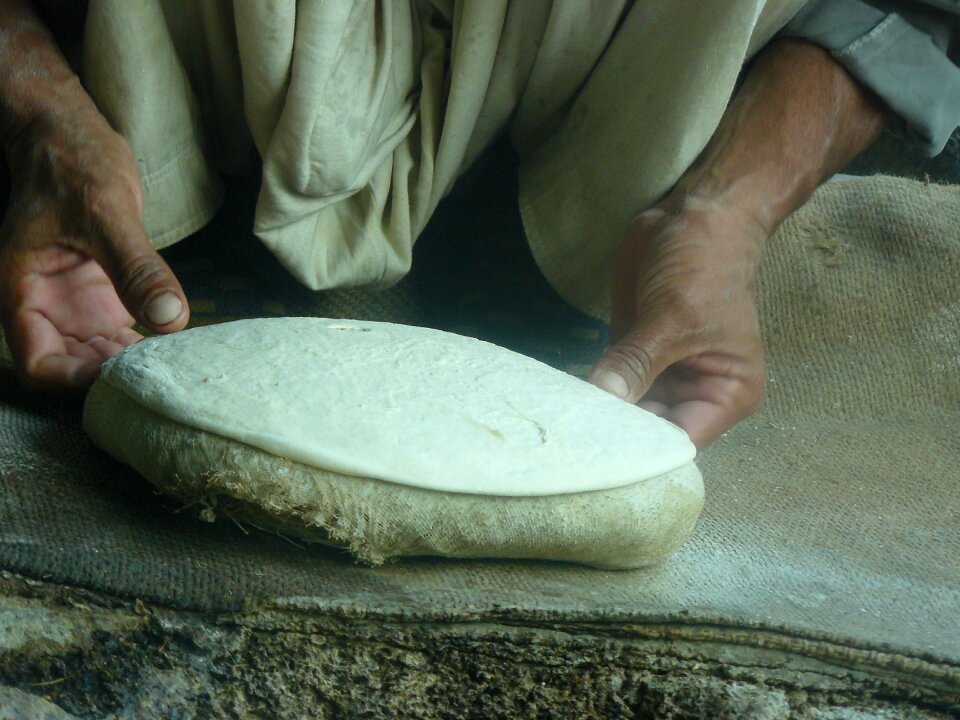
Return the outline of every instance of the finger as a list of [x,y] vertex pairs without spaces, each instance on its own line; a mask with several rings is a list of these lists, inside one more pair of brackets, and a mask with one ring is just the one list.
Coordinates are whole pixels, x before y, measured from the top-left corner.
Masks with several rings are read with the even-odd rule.
[[24,374],[29,375],[34,365],[44,357],[52,355],[66,355],[67,351],[65,340],[47,318],[36,310],[24,310],[13,315],[9,323],[7,340],[17,366]]
[[653,381],[664,369],[684,355],[684,347],[671,326],[665,323],[649,322],[636,326],[625,336],[607,350],[592,369],[589,380],[602,389],[631,403],[636,403],[646,393]]
[[681,427],[688,435],[699,451],[703,449],[732,427],[741,419],[742,414],[737,409],[707,401],[690,401],[676,405],[666,413],[663,417]]
[[138,342],[143,339],[144,336],[129,327],[120,327],[109,339],[125,347],[127,347]]
[[84,360],[93,360],[100,359],[102,362],[102,357],[95,347],[91,345],[72,338],[64,338],[65,354]]
[[72,338],[64,339],[46,317],[36,311],[26,311],[16,315],[10,325],[9,344],[20,375],[25,385],[42,390],[80,390],[89,386],[96,377],[103,359],[96,350]]
[[678,404],[695,400],[703,400],[718,403],[726,402],[730,393],[738,386],[725,377],[717,377],[709,375],[700,375],[683,365],[688,358],[683,358],[663,370],[643,396],[640,404],[648,402],[672,407]]
[[22,377],[24,384],[37,390],[52,391],[61,391],[65,390],[80,391],[87,389],[96,379],[103,361],[99,355],[92,359],[85,359],[69,355],[48,355],[40,359],[32,365],[30,373]]
[[637,406],[657,416],[664,416],[669,410],[669,406],[665,403],[652,400],[642,400],[636,404]]
[[121,352],[126,346],[108,339],[97,336],[89,339],[83,343],[92,349],[104,360],[108,359]]
[[96,215],[98,219],[96,230],[98,236],[89,248],[89,252],[102,266],[110,278],[123,304],[138,322],[158,332],[167,333],[182,329],[189,319],[189,310],[183,289],[170,268],[151,244],[138,217],[122,207],[117,207],[105,194],[101,207],[97,208]]

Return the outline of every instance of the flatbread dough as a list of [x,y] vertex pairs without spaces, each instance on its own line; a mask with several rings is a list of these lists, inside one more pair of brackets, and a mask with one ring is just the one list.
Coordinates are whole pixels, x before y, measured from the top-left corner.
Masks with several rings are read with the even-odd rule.
[[409,554],[566,559],[606,567],[634,567],[660,560],[689,536],[703,503],[703,488],[690,440],[675,426],[537,361],[481,341],[428,329],[382,323],[308,318],[238,321],[145,340],[107,362],[87,400],[83,425],[97,444],[163,489],[188,502],[200,502],[223,515],[312,539],[345,545],[366,562]]

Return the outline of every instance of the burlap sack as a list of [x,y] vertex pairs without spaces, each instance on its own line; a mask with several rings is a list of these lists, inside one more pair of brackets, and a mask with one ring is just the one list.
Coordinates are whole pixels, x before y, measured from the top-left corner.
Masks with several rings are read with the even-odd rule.
[[[637,572],[607,572],[546,563],[499,563],[409,560],[375,569],[359,568],[334,550],[296,547],[280,537],[244,532],[229,524],[205,525],[165,504],[146,484],[93,449],[79,430],[79,405],[39,398],[19,391],[8,373],[0,384],[0,568],[196,610],[220,610],[264,604],[433,618],[500,616],[623,623],[670,621],[696,630],[702,638],[765,646],[771,643],[818,657],[851,658],[927,678],[960,697],[960,502],[960,194],[957,189],[888,178],[829,183],[767,246],[759,292],[771,378],[768,404],[705,452],[700,462],[707,488],[707,507],[691,540],[663,565]],[[575,353],[576,336],[541,347],[543,357],[580,372],[599,341],[595,327],[582,318],[570,327],[582,340]],[[445,326],[468,326],[472,319],[448,312]],[[221,280],[208,268],[203,279],[215,297]],[[543,298],[522,307],[520,314],[536,312]],[[541,329],[527,320],[531,335],[543,338]],[[487,299],[504,290],[488,288]]]

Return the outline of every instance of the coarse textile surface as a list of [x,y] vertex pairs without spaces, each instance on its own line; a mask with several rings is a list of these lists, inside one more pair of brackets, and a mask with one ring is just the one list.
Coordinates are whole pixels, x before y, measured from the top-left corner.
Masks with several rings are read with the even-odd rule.
[[[706,508],[692,539],[663,565],[635,572],[607,572],[551,563],[408,560],[368,570],[333,549],[298,547],[277,536],[245,532],[229,523],[204,524],[164,503],[143,481],[96,451],[80,430],[80,405],[40,398],[18,389],[10,372],[0,379],[0,568],[178,607],[215,611],[267,605],[444,619],[508,613],[512,621],[635,623],[671,622],[702,629],[705,637],[788,638],[807,655],[867,651],[872,661],[960,685],[960,502],[960,190],[888,177],[830,183],[782,227],[767,247],[758,291],[770,373],[767,406],[713,445],[699,460],[707,489]],[[317,301],[316,314],[414,322],[424,296],[407,283],[376,297],[379,307],[350,305],[363,294],[328,295]],[[580,375],[601,339],[586,318],[570,322],[568,340],[554,343],[527,317],[528,335],[542,338],[541,357]],[[242,278],[212,278],[209,267],[202,274],[212,293],[242,291]],[[467,332],[472,322],[452,299],[442,325]],[[199,321],[219,319],[217,307],[194,306]],[[272,310],[303,313],[293,295]],[[461,293],[482,292],[459,279]],[[581,353],[566,346],[583,337]],[[500,286],[486,293],[513,296]],[[178,269],[188,279],[189,260]],[[535,313],[541,298],[526,307]]]

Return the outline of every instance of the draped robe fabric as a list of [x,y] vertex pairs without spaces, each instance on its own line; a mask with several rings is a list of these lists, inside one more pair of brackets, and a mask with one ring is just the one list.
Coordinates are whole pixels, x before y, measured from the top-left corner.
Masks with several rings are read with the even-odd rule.
[[100,109],[132,145],[144,178],[146,228],[157,248],[173,244],[205,224],[220,205],[220,173],[260,174],[254,231],[296,278],[313,289],[395,283],[409,270],[414,241],[456,179],[496,137],[508,132],[522,157],[519,200],[528,238],[541,269],[563,297],[589,313],[606,314],[608,267],[630,220],[662,196],[700,153],[717,126],[742,66],[804,3],[800,0],[552,0],[468,0],[461,2],[414,0],[264,1],[90,0],[82,50],[83,79]]

